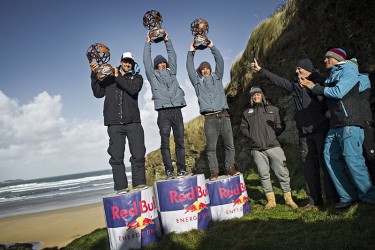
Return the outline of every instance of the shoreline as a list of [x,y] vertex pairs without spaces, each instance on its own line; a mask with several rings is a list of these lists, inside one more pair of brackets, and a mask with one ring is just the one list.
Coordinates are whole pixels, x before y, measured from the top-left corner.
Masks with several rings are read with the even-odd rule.
[[25,243],[38,242],[42,243],[41,248],[52,247],[56,247],[60,248],[65,246],[75,239],[90,233],[99,228],[106,228],[104,211],[102,203],[95,203],[93,204],[83,205],[47,211],[0,218],[0,244],[15,242],[20,243]]

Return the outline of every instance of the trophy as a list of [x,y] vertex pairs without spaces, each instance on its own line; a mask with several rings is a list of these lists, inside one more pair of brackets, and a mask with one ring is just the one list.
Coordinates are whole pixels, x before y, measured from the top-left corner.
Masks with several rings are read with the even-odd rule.
[[207,34],[209,30],[209,26],[207,21],[206,20],[202,18],[198,18],[191,23],[191,29],[192,34],[195,38],[194,39],[194,43],[193,45],[195,49],[202,50],[206,48],[210,43],[210,41],[207,37],[206,34]]
[[90,63],[94,60],[97,62],[99,67],[97,71],[97,78],[101,81],[103,81],[107,76],[114,75],[114,70],[111,65],[107,63],[110,59],[110,55],[109,48],[103,44],[101,43],[95,43],[90,46],[87,51],[86,55]]
[[157,43],[163,40],[165,36],[165,32],[161,26],[163,19],[159,11],[154,10],[150,10],[145,13],[143,19],[143,24],[149,31],[150,38],[152,42]]

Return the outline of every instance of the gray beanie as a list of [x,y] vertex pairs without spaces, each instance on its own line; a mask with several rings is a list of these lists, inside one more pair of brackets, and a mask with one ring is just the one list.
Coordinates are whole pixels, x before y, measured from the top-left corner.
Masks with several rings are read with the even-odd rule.
[[313,72],[314,68],[313,69],[313,65],[311,61],[312,60],[307,59],[303,59],[298,62],[296,67],[299,67],[304,69],[310,72]]
[[154,59],[154,68],[157,69],[157,65],[162,62],[165,62],[167,64],[167,68],[169,67],[167,59],[161,55],[157,55]]

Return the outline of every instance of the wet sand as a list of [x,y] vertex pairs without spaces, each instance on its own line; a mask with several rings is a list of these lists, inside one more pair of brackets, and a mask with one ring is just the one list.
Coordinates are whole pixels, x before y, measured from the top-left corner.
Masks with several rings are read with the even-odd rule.
[[104,211],[102,202],[93,204],[79,206],[55,210],[1,218],[0,219],[0,243],[17,242],[21,243],[28,242],[42,242],[41,248],[58,246],[59,248],[65,246],[75,239],[90,233],[96,229],[106,227],[105,222]]

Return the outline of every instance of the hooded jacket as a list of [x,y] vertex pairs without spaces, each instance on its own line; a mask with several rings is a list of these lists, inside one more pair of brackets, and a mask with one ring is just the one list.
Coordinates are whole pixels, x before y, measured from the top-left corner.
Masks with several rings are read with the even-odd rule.
[[[298,130],[300,135],[308,134],[320,131],[328,131],[329,127],[329,120],[324,116],[328,109],[327,110],[326,102],[323,96],[317,96],[312,93],[308,88],[301,87],[298,81],[291,81],[287,79],[280,77],[269,71],[265,69],[261,68],[259,72],[260,76],[269,80],[274,84],[279,87],[291,93],[296,110],[295,109],[294,119],[296,122],[296,126]],[[315,83],[322,83],[324,80],[318,72],[314,71],[307,79],[312,81]]]
[[264,101],[260,104],[254,103],[251,107],[243,112],[243,116],[240,127],[243,134],[246,137],[250,140],[250,145],[251,149],[259,151],[281,146],[276,138],[285,130],[285,124],[282,118],[279,113],[279,109],[276,107],[268,104],[263,94],[262,96]]
[[328,107],[331,113],[330,126],[332,128],[347,126],[358,126],[363,127],[364,123],[363,110],[359,93],[359,76],[358,67],[353,63],[348,63],[344,61],[336,64],[331,68],[330,76],[324,81],[324,86],[316,85],[312,87],[312,93],[319,95],[324,95],[326,98]]
[[146,42],[144,47],[143,60],[145,68],[146,75],[149,82],[150,82],[152,94],[152,99],[154,102],[154,106],[155,110],[158,110],[167,108],[184,107],[186,106],[186,102],[184,98],[184,91],[180,86],[178,82],[176,77],[177,69],[177,60],[175,51],[170,38],[165,43],[167,51],[168,57],[168,63],[169,69],[160,71],[153,65],[151,57],[151,42]]
[[186,65],[189,77],[198,98],[198,102],[200,109],[200,113],[202,114],[219,111],[228,110],[229,108],[227,102],[226,96],[224,92],[222,81],[224,70],[224,61],[218,49],[214,46],[210,47],[216,63],[215,72],[211,72],[211,76],[203,77],[200,72],[199,69],[195,70],[194,59],[195,51],[189,51],[187,55],[187,60]]
[[138,97],[143,85],[143,79],[141,75],[137,73],[128,73],[123,76],[120,73],[117,77],[111,76],[106,77],[102,82],[98,80],[95,73],[91,72],[91,84],[93,95],[97,98],[105,97],[103,110],[104,122],[104,126],[126,124],[135,122],[139,123],[141,122],[138,104]]

